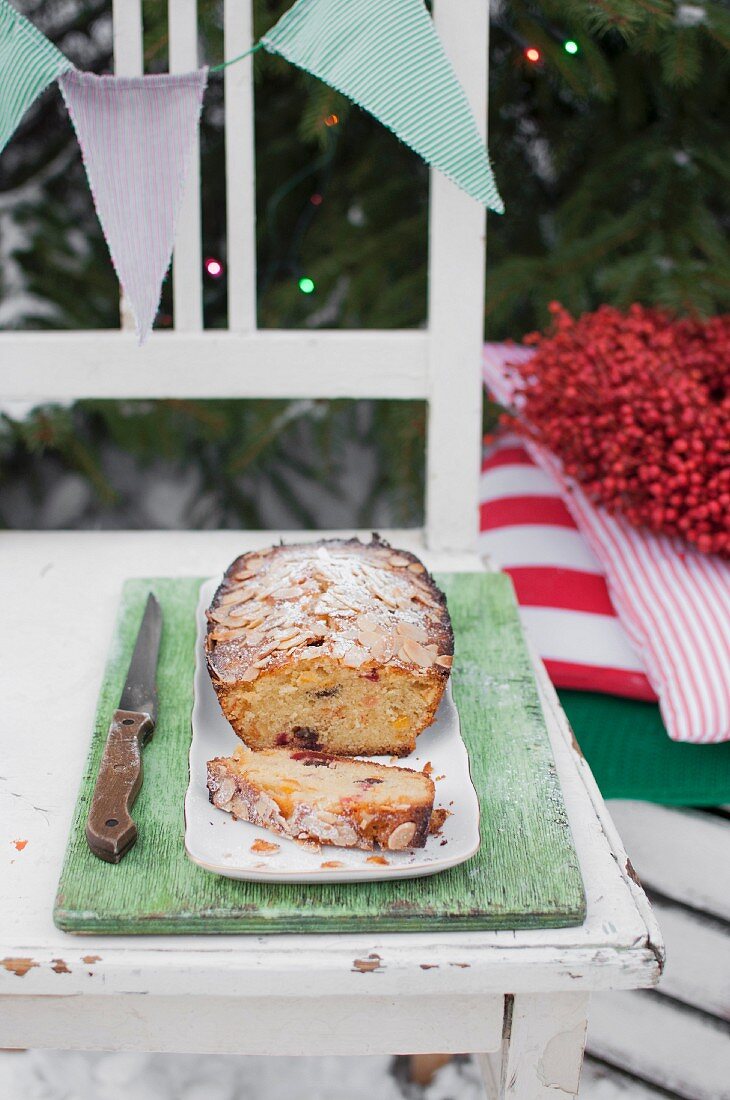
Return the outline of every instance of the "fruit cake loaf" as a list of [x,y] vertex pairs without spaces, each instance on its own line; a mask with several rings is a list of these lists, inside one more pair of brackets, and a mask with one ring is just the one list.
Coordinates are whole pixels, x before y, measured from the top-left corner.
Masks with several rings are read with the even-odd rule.
[[242,555],[229,567],[209,609],[206,644],[208,668],[223,712],[240,738],[253,749],[293,746],[344,755],[407,755],[414,750],[416,735],[431,723],[448,680],[453,651],[453,636],[445,599],[415,555],[393,549],[376,535],[368,545],[354,539],[279,546]]
[[424,773],[300,749],[272,749],[252,752],[241,745],[230,758],[217,758],[208,762],[208,785],[210,802],[235,817],[272,830],[295,840],[369,849],[377,847],[393,850],[423,847],[430,831],[435,789],[432,780]]

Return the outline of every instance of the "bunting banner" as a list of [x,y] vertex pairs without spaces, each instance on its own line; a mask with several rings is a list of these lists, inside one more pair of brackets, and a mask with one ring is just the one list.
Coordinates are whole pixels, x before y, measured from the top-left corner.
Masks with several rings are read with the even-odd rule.
[[94,75],[72,70],[61,75],[59,82],[80,146],[94,202],[117,275],[134,315],[140,345],[147,338],[158,309],[162,284],[171,260],[175,231],[209,72],[206,68],[187,74],[128,78]]
[[0,0],[0,153],[28,107],[49,83],[57,78],[77,136],[96,209],[119,281],[134,315],[140,345],[149,336],[159,305],[163,281],[171,261],[177,223],[210,70],[217,73],[263,47],[327,83],[370,113],[434,168],[439,170],[480,203],[501,214],[504,209],[492,173],[487,152],[466,96],[448,59],[423,0],[298,0],[255,45],[209,70],[128,78],[81,73],[47,38],[5,0]]
[[431,165],[441,171],[472,197],[498,214],[504,211],[486,151],[467,98],[445,53],[433,23],[422,0],[298,0],[260,40],[269,53],[275,53],[327,83],[374,116]]
[[5,0],[0,0],[0,154],[19,124],[27,109],[47,86],[63,72],[71,68],[72,64],[34,25],[21,15]]

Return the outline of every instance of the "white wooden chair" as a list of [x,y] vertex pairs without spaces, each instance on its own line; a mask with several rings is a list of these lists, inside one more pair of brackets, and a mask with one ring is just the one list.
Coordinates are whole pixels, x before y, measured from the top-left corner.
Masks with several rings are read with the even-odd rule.
[[[10,533],[0,535],[0,591],[7,630],[1,654],[6,793],[0,808],[3,841],[23,835],[29,845],[11,862],[0,910],[0,1046],[233,1051],[241,1053],[476,1052],[484,1055],[485,1079],[492,1096],[528,1098],[577,1095],[590,991],[635,988],[658,980],[663,950],[650,910],[539,661],[536,666],[558,769],[588,894],[588,916],[583,927],[551,931],[320,936],[123,938],[66,936],[52,926],[51,908],[121,579],[125,576],[215,571],[242,549],[240,533]],[[418,398],[428,401],[426,530],[389,533],[394,543],[413,547],[435,569],[482,569],[475,552],[480,444],[484,211],[437,172],[431,178],[428,328],[424,331],[260,331],[256,327],[251,59],[225,70],[227,154],[229,330],[202,331],[199,173],[192,172],[174,258],[174,331],[155,333],[140,351],[124,319],[120,332],[7,333],[0,336],[0,394],[4,400],[74,399],[83,397]],[[486,120],[488,0],[436,1],[436,25],[479,120]],[[141,0],[113,0],[116,73],[134,76],[142,71]],[[169,0],[171,69],[183,72],[197,66],[196,0]],[[232,58],[252,42],[250,2],[230,0],[225,4],[225,55]],[[360,973],[353,963],[376,952],[382,960],[377,973]],[[246,532],[246,545],[267,545],[281,532]]]

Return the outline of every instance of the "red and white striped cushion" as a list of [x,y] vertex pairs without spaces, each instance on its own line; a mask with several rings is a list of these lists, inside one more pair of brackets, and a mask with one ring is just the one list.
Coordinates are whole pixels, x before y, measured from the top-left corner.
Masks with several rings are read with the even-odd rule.
[[[559,461],[548,451],[530,442],[524,445],[534,461],[559,489],[561,497],[589,548],[605,572],[609,595],[629,639],[642,659],[648,680],[658,697],[664,723],[672,740],[706,743],[730,740],[730,564],[716,557],[700,554],[679,540],[658,536],[633,528],[620,517],[609,515],[604,509],[594,506],[577,485],[564,477]],[[484,379],[488,387],[502,403],[509,404],[515,384],[504,364],[531,355],[530,349],[518,349],[505,345],[486,345],[484,357]]]
[[533,462],[518,436],[503,434],[485,450],[482,468],[480,504],[480,550],[512,577],[525,628],[543,660],[553,682],[560,687],[597,691],[645,700],[657,699],[644,673],[642,661],[629,642],[612,605],[602,568],[577,528],[554,481]]

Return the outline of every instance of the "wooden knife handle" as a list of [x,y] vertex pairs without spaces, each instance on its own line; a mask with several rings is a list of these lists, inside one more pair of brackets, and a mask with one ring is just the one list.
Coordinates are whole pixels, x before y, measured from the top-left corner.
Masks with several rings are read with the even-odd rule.
[[117,710],[113,716],[100,766],[86,828],[86,839],[93,853],[107,862],[118,863],[134,844],[137,837],[137,828],[129,812],[142,784],[142,745],[154,728],[152,720],[145,714]]

